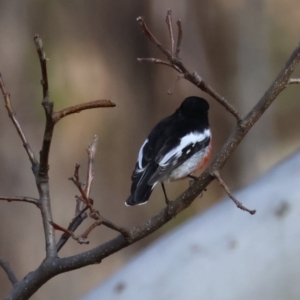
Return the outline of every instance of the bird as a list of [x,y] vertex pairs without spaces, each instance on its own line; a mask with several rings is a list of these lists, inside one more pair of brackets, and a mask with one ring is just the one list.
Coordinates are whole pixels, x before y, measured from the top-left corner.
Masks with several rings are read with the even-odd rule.
[[131,177],[132,182],[131,189],[131,193],[125,203],[126,206],[130,206],[139,205],[147,203],[152,192],[157,183],[161,183],[167,205],[171,204],[165,190],[164,182],[179,180],[188,177],[196,181],[197,177],[193,174],[204,167],[211,155],[212,147],[212,136],[208,119],[209,104],[205,99],[195,96],[190,96],[185,99],[177,110],[171,115],[161,120],[152,130],[140,148],[137,161]]

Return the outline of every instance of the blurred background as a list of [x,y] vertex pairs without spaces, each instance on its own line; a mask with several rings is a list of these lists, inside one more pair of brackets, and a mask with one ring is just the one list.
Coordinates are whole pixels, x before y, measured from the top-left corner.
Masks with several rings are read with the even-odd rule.
[[[86,150],[95,133],[100,137],[95,166],[95,177],[91,197],[96,201],[96,206],[105,217],[122,226],[133,226],[145,221],[164,206],[161,188],[156,188],[147,205],[130,208],[123,206],[130,189],[130,179],[139,148],[152,127],[162,118],[172,113],[188,95],[206,96],[211,106],[210,119],[214,140],[214,156],[225,141],[235,124],[235,120],[215,101],[185,80],[177,82],[171,97],[166,93],[177,77],[175,71],[166,67],[137,62],[138,57],[164,57],[144,36],[136,21],[137,16],[144,16],[151,30],[166,46],[170,45],[165,20],[167,10],[172,8],[174,24],[179,17],[183,24],[183,38],[181,54],[183,61],[190,70],[196,70],[212,87],[236,106],[242,115],[246,114],[265,92],[299,42],[300,7],[298,1],[262,0],[207,0],[173,1],[169,0],[127,1],[33,1],[0,0],[0,68],[18,118],[37,156],[40,149],[44,127],[44,113],[40,104],[42,99],[40,67],[33,40],[34,34],[38,33],[42,38],[47,56],[51,98],[57,110],[71,105],[98,99],[110,99],[118,105],[114,108],[89,110],[63,119],[55,128],[50,158],[50,181],[54,221],[66,227],[74,215],[76,187],[67,179],[73,174],[76,162],[82,165],[81,174],[84,179],[87,159]],[[300,109],[299,86],[295,85],[285,90],[247,136],[223,169],[223,177],[232,190],[245,186],[299,147]],[[224,195],[218,184],[212,183],[202,198],[196,200],[192,206],[153,235],[103,261],[101,265],[91,266],[58,276],[50,281],[35,294],[31,299],[77,299],[114,273],[141,249],[166,232],[182,223],[193,215],[200,213],[218,201]],[[19,279],[36,268],[44,257],[44,240],[41,218],[38,210],[30,204],[0,202],[0,255],[8,260]],[[19,138],[3,105],[0,109],[0,160],[0,196],[38,196],[34,179],[31,173],[30,164]],[[90,245],[79,245],[71,239],[59,255],[66,256],[84,251],[112,238],[117,234],[101,226],[90,235]],[[166,185],[170,199],[174,198],[187,188],[188,181]],[[12,288],[5,274],[0,269],[0,298]],[[87,220],[77,231],[80,232],[89,225]]]

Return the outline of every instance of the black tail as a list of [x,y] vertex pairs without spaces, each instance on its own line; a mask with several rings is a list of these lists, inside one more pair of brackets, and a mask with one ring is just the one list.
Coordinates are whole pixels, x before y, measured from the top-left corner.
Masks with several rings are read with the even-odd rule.
[[144,204],[147,203],[148,200],[152,192],[153,188],[153,186],[152,185],[144,184],[143,186],[139,186],[134,193],[129,196],[125,203],[127,206],[131,206]]
[[145,204],[148,200],[156,183],[152,184],[149,185],[148,182],[154,172],[151,167],[149,167],[142,173],[138,175],[140,176],[133,176],[132,179],[131,194],[125,203],[128,206],[132,206],[136,205]]

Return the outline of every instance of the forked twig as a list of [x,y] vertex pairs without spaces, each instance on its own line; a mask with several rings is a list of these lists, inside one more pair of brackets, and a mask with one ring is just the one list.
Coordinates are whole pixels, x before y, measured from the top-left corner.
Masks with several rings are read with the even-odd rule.
[[161,51],[168,57],[166,58],[172,57],[171,53],[164,47],[161,44],[149,30],[143,18],[141,16],[136,19],[139,23],[142,28],[144,33],[159,49]]
[[[182,28],[180,19],[177,23],[178,28],[177,47],[174,55],[173,47],[170,52],[162,45],[152,33],[149,29],[142,17],[138,17],[137,20],[142,28],[144,33],[158,48],[167,58],[170,63],[163,63],[159,60],[155,58],[143,59],[138,58],[139,61],[145,61],[147,62],[163,64],[173,68],[183,75],[184,77],[203,91],[210,95],[223,106],[228,111],[236,118],[238,122],[241,122],[242,118],[235,107],[227,101],[224,97],[220,95],[212,88],[195,72],[190,72],[185,66],[179,58],[180,47],[182,38]],[[171,21],[171,11],[168,11],[167,16],[167,21],[170,37],[173,32],[169,27],[172,26]]]
[[[59,251],[68,240],[71,237],[78,242],[82,244],[87,244],[88,240],[87,239],[92,230],[101,225],[103,225],[111,229],[119,232],[130,241],[130,232],[125,228],[118,226],[110,221],[104,218],[100,215],[99,211],[94,208],[94,201],[89,197],[94,176],[93,166],[98,142],[98,138],[96,134],[87,149],[88,159],[88,166],[87,170],[86,181],[84,184],[80,181],[79,172],[80,165],[78,164],[75,165],[75,169],[73,177],[69,178],[76,186],[80,192],[81,196],[76,196],[77,202],[75,213],[75,217],[69,225],[67,229],[51,221],[52,226],[56,229],[64,232],[57,244],[57,251]],[[79,235],[75,235],[74,232],[80,225],[86,217],[85,211],[89,210],[89,215],[94,221],[83,233]],[[80,212],[80,205],[83,201],[84,206]]]

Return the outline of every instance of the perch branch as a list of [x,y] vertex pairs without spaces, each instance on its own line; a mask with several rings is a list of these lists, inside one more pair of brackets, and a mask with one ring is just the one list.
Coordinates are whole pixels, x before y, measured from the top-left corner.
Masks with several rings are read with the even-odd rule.
[[218,180],[219,184],[223,187],[227,194],[236,205],[239,209],[249,212],[252,215],[256,213],[256,210],[251,210],[247,208],[239,201],[233,196],[229,188],[226,184],[222,179],[218,171],[213,171],[212,173],[212,177],[213,176]]
[[18,281],[8,262],[2,257],[0,255],[0,265],[3,269],[7,275],[12,284],[15,285]]

